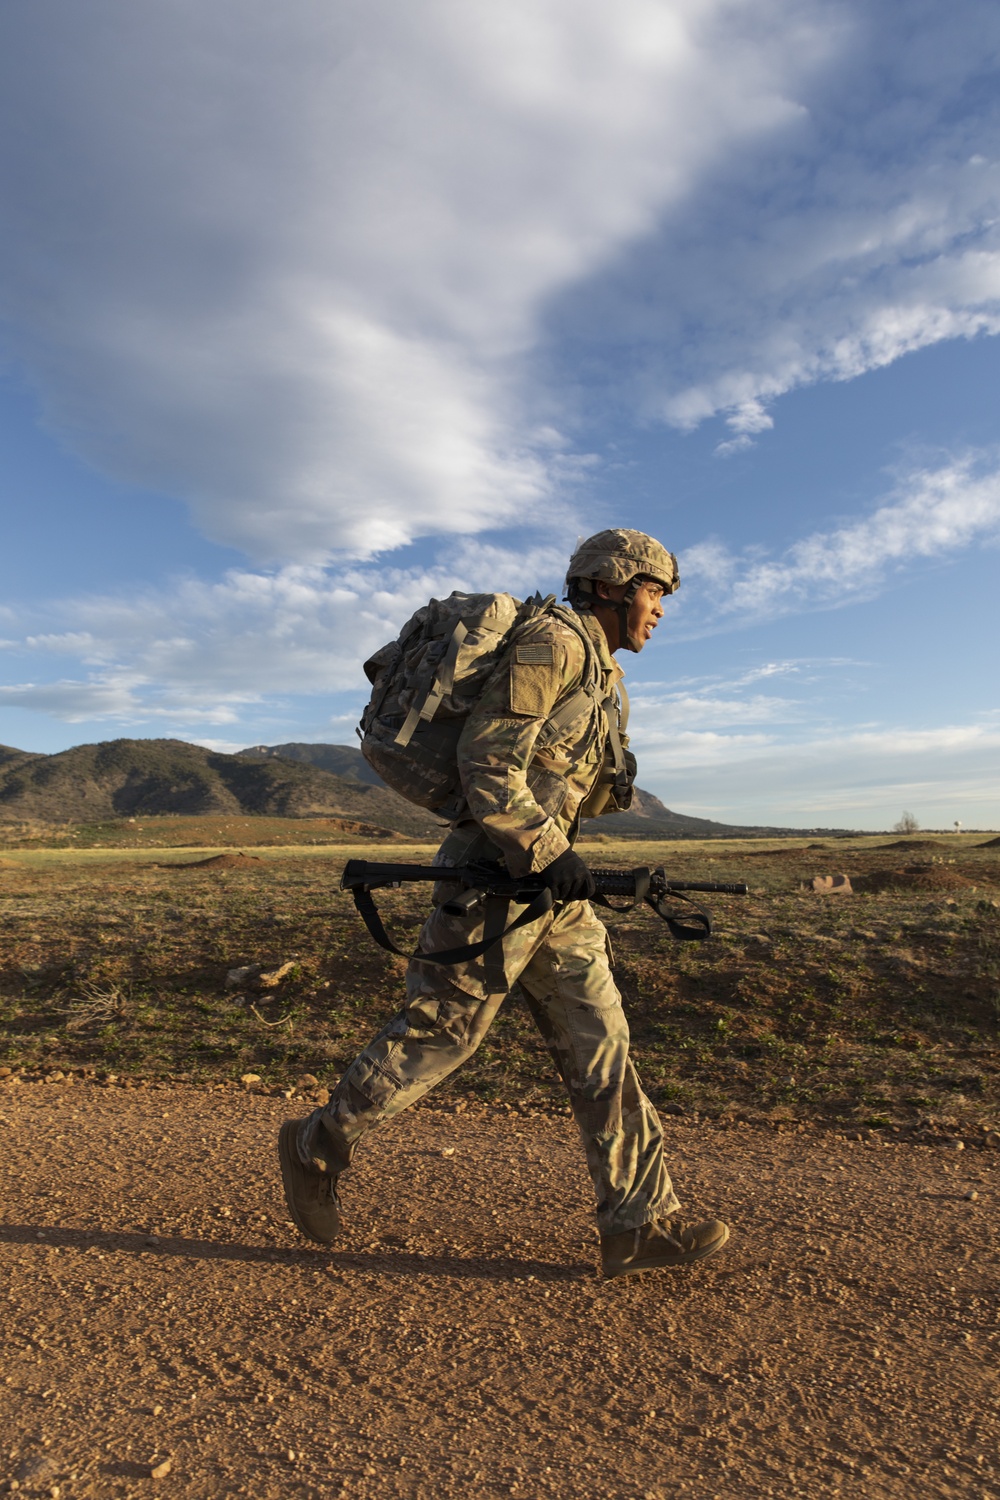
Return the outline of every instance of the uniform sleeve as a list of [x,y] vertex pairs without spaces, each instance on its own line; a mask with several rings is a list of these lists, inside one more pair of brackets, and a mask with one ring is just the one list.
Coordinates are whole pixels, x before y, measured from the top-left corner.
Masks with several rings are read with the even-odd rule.
[[583,643],[570,631],[548,628],[512,645],[468,719],[458,745],[458,765],[470,813],[501,850],[510,873],[517,876],[539,872],[569,847],[568,839],[532,795],[526,778],[537,738],[557,703],[581,684],[586,660]]

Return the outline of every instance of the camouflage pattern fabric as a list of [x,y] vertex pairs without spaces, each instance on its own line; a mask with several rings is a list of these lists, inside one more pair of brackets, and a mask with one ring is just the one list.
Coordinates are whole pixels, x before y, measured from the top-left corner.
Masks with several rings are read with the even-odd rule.
[[[555,614],[540,617],[518,635],[468,719],[458,745],[458,763],[470,815],[490,839],[511,873],[517,876],[542,870],[569,847],[583,817],[617,810],[605,792],[597,806],[607,754],[605,725],[599,703],[612,694],[623,673],[609,652],[604,631],[592,616],[581,612],[571,625]],[[581,693],[577,715],[553,737],[548,727],[549,717],[585,684],[588,670],[600,674],[596,693]],[[581,630],[589,637],[591,651],[580,637]]]
[[[304,1122],[298,1143],[303,1159],[335,1173],[347,1169],[364,1132],[414,1103],[469,1058],[480,1044],[511,985],[517,980],[565,1084],[596,1189],[600,1232],[623,1233],[679,1208],[663,1158],[660,1119],[643,1093],[628,1054],[629,1030],[610,968],[607,933],[587,902],[569,902],[527,925],[475,962],[445,967],[413,960],[407,972],[405,1006],[348,1068],[327,1105]],[[457,889],[445,870],[481,859],[502,861],[514,876],[540,871],[572,844],[582,816],[613,808],[604,783],[606,731],[599,704],[622,677],[598,622],[584,612],[571,624],[557,614],[543,616],[518,635],[468,719],[459,744],[459,765],[470,816],[454,826],[435,857],[443,876],[433,889],[434,908],[421,933],[419,947],[429,953],[479,941],[487,930],[503,931],[520,908],[500,901],[465,917],[447,915],[440,904]],[[579,707],[552,732],[553,713],[568,703]]]
[[[606,931],[587,902],[570,902],[516,932],[503,942],[503,964],[509,984],[517,978],[554,1062],[565,1083],[597,1195],[597,1224],[602,1233],[620,1233],[676,1211],[679,1206],[664,1162],[660,1118],[643,1093],[628,1054],[629,1027],[610,971]],[[349,1067],[325,1107],[312,1113],[299,1137],[302,1156],[326,1171],[346,1171],[365,1131],[406,1109],[467,1060],[481,1043],[504,998],[504,990],[489,993],[481,977],[415,961],[408,970],[406,1005]],[[449,917],[437,908],[424,926],[420,942],[429,950],[482,937],[483,919]]]

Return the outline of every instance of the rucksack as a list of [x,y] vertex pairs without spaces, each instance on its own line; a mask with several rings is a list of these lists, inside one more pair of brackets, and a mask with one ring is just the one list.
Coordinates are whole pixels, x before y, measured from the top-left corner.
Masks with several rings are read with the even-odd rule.
[[601,670],[594,645],[570,612],[555,605],[555,595],[543,598],[538,594],[523,602],[508,593],[465,594],[457,591],[444,600],[433,599],[416,611],[395,640],[385,644],[363,666],[374,688],[358,729],[363,757],[389,787],[408,800],[448,820],[458,815],[462,800],[456,748],[467,717],[515,636],[539,616],[552,613],[577,632],[588,650],[583,684],[550,716],[542,735],[554,736],[583,710],[588,701],[600,703]]

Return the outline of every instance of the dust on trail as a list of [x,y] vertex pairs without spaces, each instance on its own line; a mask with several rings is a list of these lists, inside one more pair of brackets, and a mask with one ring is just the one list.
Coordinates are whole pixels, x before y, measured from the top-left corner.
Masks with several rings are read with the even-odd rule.
[[278,1099],[175,1088],[127,1090],[19,1084],[0,1089],[4,1173],[0,1245],[8,1300],[2,1333],[0,1477],[18,1481],[20,1495],[194,1497],[501,1497],[632,1500],[714,1496],[996,1497],[1000,1492],[1000,1415],[997,1394],[1000,1151],[910,1144],[875,1148],[826,1134],[667,1120],[669,1154],[688,1214],[718,1210],[734,1227],[728,1250],[702,1267],[608,1284],[597,1279],[588,1185],[571,1122],[563,1117],[419,1108],[374,1135],[345,1187],[346,1231],[333,1252],[308,1247],[286,1223],[273,1148],[280,1119],[304,1107]]

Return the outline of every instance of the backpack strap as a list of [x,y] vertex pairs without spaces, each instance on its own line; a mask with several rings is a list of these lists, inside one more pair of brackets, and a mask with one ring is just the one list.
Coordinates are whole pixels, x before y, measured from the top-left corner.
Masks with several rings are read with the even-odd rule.
[[629,698],[622,678],[617,685],[617,690],[621,706],[619,717],[619,731],[623,736],[626,732],[629,720],[630,708]]
[[468,634],[468,629],[460,618],[453,630],[445,656],[436,672],[430,689],[419,707],[415,704],[411,707],[404,723],[395,738],[394,743],[402,748],[407,745],[421,720],[430,721],[434,717],[443,697],[450,693],[454,685],[455,672],[460,649]]
[[628,775],[621,736],[627,719],[627,705],[623,708],[617,694],[613,691],[603,702],[602,707],[607,733],[607,743],[612,755],[615,774],[614,786],[616,791],[626,792],[628,788]]
[[544,747],[557,740],[559,736],[577,717],[586,707],[595,701],[595,694],[581,686],[559,705],[547,719],[536,740],[536,746]]

